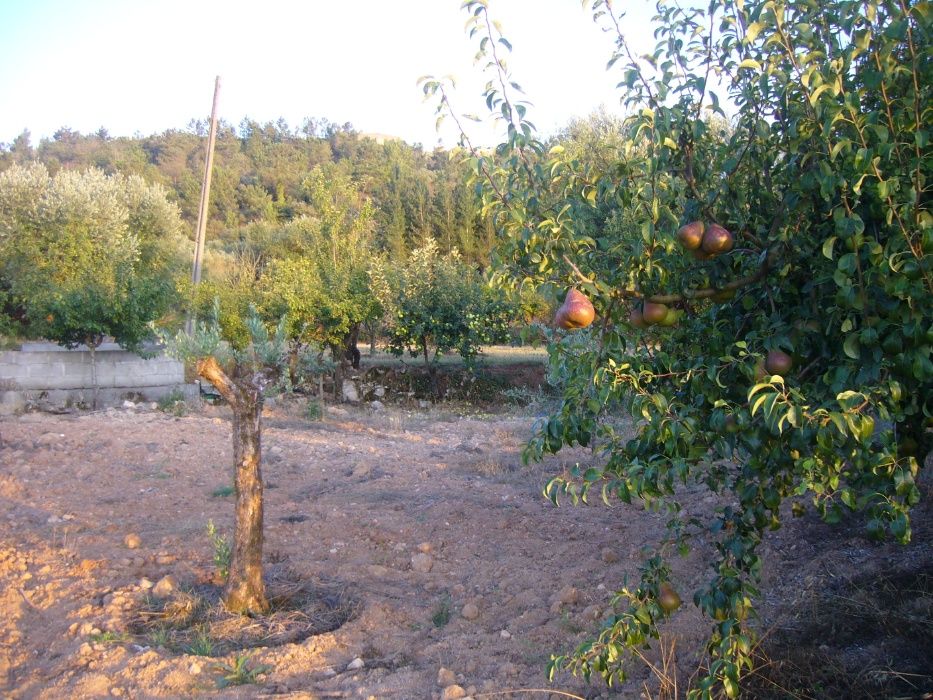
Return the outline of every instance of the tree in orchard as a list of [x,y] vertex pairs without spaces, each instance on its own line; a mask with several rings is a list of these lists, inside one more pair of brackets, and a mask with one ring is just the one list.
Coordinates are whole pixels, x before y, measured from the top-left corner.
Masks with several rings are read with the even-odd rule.
[[43,165],[14,166],[0,174],[0,289],[4,290],[3,311],[9,330],[23,337],[44,338],[72,348],[85,343],[91,353],[95,406],[97,395],[95,351],[108,335],[125,348],[136,352],[152,333],[150,323],[168,313],[177,297],[175,284],[182,269],[182,224],[177,210],[159,186],[149,186],[139,177],[108,176],[99,171],[61,171],[51,178]]
[[263,283],[263,309],[273,317],[288,316],[290,336],[300,343],[317,342],[330,348],[336,365],[338,391],[347,359],[358,369],[360,357],[356,344],[361,324],[379,315],[378,303],[370,288],[368,270],[374,255],[375,235],[375,211],[370,201],[363,195],[359,183],[338,165],[316,166],[302,184],[308,200],[308,213],[283,227],[279,235],[282,251],[269,265]]
[[[915,481],[931,446],[930,418],[933,413],[933,216],[930,211],[931,10],[929,4],[895,1],[713,0],[703,9],[659,1],[655,21],[656,50],[636,57],[625,35],[625,20],[609,0],[591,0],[594,16],[616,40],[609,66],[621,72],[622,100],[628,111],[615,159],[588,158],[586,150],[538,141],[505,59],[511,47],[489,15],[485,0],[466,0],[470,34],[479,40],[479,60],[490,75],[485,101],[507,128],[506,140],[491,154],[463,143],[500,237],[498,280],[505,285],[577,290],[593,300],[597,320],[585,330],[555,331],[549,341],[551,370],[564,378],[563,401],[525,448],[530,460],[575,444],[593,446],[593,463],[549,481],[546,496],[637,500],[668,515],[667,531],[644,566],[639,584],[618,594],[614,612],[596,638],[550,663],[551,674],[564,669],[616,683],[627,679],[627,660],[658,634],[684,595],[712,620],[707,674],[690,690],[693,697],[734,696],[752,660],[754,600],[762,564],[760,546],[768,530],[779,529],[792,501],[795,515],[808,505],[830,524],[847,512],[861,513],[871,534],[910,541],[910,510],[921,498]],[[713,578],[693,592],[674,579],[667,557],[703,534],[716,545]],[[681,485],[702,485],[728,502],[709,519],[687,518],[678,502]],[[459,120],[446,82],[429,77],[422,87],[438,100],[438,113]],[[613,419],[621,410],[633,417],[635,436],[619,432]]]
[[455,349],[468,364],[474,359],[483,345],[505,342],[514,312],[501,294],[485,285],[474,270],[462,260],[456,250],[441,256],[436,240],[426,239],[422,246],[413,251],[404,265],[389,265],[385,260],[377,261],[371,269],[373,287],[385,314],[389,351],[398,356],[408,351],[412,357],[421,356],[427,369],[434,375],[439,355]]
[[262,562],[263,538],[263,484],[261,472],[261,419],[265,390],[276,381],[283,365],[286,346],[286,325],[283,319],[272,336],[254,309],[244,320],[250,340],[237,348],[226,339],[218,319],[220,312],[218,303],[209,322],[199,323],[192,334],[180,332],[173,337],[162,334],[169,353],[181,359],[194,362],[198,374],[213,385],[231,408],[235,485],[235,523],[230,562],[223,597],[225,607],[232,612],[253,615],[266,614],[270,608],[266,594]]

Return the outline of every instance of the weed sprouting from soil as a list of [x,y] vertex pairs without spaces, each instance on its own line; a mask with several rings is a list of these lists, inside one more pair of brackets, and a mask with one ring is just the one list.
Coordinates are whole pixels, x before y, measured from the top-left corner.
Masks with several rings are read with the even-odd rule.
[[257,682],[259,676],[271,670],[270,666],[262,665],[250,668],[248,665],[249,657],[246,653],[234,657],[233,661],[228,663],[224,662],[216,665],[215,670],[222,674],[221,678],[217,682],[218,689],[238,685],[253,684]]
[[215,489],[211,492],[211,497],[216,498],[224,498],[232,496],[235,492],[235,488],[231,485],[225,485],[227,486],[222,486]]
[[213,561],[218,574],[221,580],[226,580],[229,571],[229,567],[232,553],[230,544],[226,536],[219,534],[212,520],[209,520],[207,526],[207,533],[213,549]]
[[445,593],[438,602],[433,612],[431,619],[434,626],[438,628],[444,627],[450,621],[451,615],[451,598],[449,593]]

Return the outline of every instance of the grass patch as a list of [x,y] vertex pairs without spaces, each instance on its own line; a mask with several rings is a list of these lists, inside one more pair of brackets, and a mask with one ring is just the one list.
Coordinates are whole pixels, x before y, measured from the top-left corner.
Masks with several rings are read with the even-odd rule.
[[451,598],[449,593],[445,593],[438,602],[431,616],[431,620],[434,627],[439,628],[446,626],[449,622],[451,618]]
[[125,643],[130,641],[131,639],[130,635],[123,633],[119,633],[111,631],[107,631],[90,635],[88,638],[91,643],[100,644],[106,644]]
[[218,688],[256,683],[259,676],[271,670],[271,666],[263,665],[252,667],[248,666],[249,656],[244,654],[235,656],[232,662],[218,664],[214,669],[223,675],[217,680]]
[[218,487],[211,492],[211,497],[216,498],[225,498],[234,495],[235,491],[235,487],[231,485],[226,486]]
[[304,410],[304,415],[305,419],[311,422],[316,422],[322,420],[324,414],[324,410],[322,400],[316,399],[309,399]]
[[188,407],[183,392],[179,389],[174,389],[169,393],[160,398],[157,402],[158,409],[163,412],[178,417],[182,417],[188,414]]

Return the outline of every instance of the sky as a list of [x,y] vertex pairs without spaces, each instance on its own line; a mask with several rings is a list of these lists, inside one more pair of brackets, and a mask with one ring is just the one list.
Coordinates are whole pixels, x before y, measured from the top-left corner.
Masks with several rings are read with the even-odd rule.
[[[473,62],[476,46],[463,29],[468,16],[457,0],[305,0],[255,2],[203,0],[0,0],[0,143],[8,143],[27,128],[34,144],[64,126],[88,134],[104,126],[113,137],[185,128],[191,119],[209,117],[215,75],[222,77],[218,116],[237,125],[245,116],[263,123],[283,117],[295,127],[307,116],[351,123],[358,131],[398,136],[413,144],[453,146],[458,137],[452,123],[436,133],[434,103],[426,103],[416,81],[425,74],[456,78],[455,107],[461,112],[486,114],[481,93],[486,80]],[[528,116],[543,134],[552,133],[573,118],[587,115],[599,107],[618,113],[620,69],[605,70],[614,44],[578,0],[489,0],[490,11],[513,46],[510,67],[532,103]],[[653,13],[653,1],[626,0],[625,32],[640,52],[653,46],[648,20]],[[488,145],[498,139],[491,126],[469,125],[475,142]]]

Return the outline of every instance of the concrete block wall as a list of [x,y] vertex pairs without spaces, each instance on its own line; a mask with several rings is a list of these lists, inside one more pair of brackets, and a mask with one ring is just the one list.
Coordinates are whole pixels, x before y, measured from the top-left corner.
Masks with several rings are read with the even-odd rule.
[[[69,400],[84,401],[93,391],[91,355],[87,349],[70,350],[50,343],[24,343],[19,350],[0,352],[0,390],[6,404],[34,401],[38,398],[55,403],[64,403]],[[148,359],[126,351],[114,343],[101,345],[95,352],[98,382],[101,403],[118,403],[124,395],[141,396],[147,400],[155,400],[177,388],[184,388],[184,368],[182,363],[160,354]],[[12,393],[20,393],[20,399],[13,398]]]

